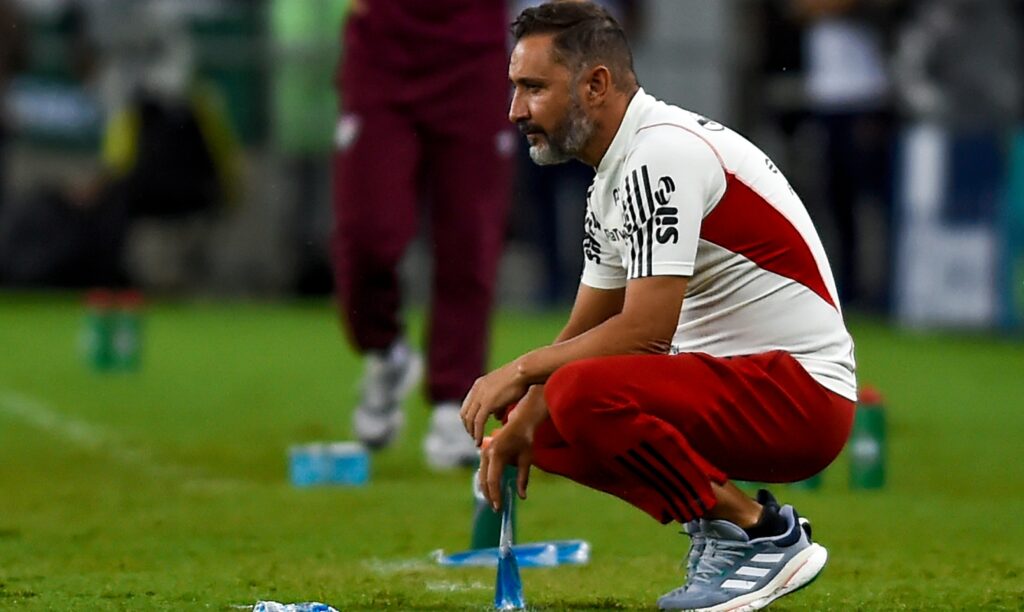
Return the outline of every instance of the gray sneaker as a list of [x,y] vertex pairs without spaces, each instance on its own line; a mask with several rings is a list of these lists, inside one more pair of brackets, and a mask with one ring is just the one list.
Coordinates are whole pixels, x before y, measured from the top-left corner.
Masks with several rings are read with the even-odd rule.
[[360,441],[371,449],[380,449],[390,444],[404,422],[404,414],[401,408],[402,401],[417,383],[422,375],[422,358],[403,341],[398,340],[387,351],[367,353],[364,360],[360,402],[353,414],[353,431]]
[[694,568],[689,571],[684,585],[659,598],[658,605],[661,610],[690,610],[696,612],[744,612],[762,609],[778,598],[805,586],[817,577],[827,561],[827,550],[810,540],[808,533],[792,506],[786,505],[779,511],[789,526],[783,535],[750,540],[744,530],[731,522],[720,520],[703,520],[701,524],[705,540],[703,550]]
[[706,542],[706,537],[704,533],[703,523],[699,518],[688,522],[683,525],[684,533],[690,537],[690,546],[686,560],[686,580],[683,586],[679,588],[685,589],[691,583],[691,578],[695,575],[700,559],[703,554]]

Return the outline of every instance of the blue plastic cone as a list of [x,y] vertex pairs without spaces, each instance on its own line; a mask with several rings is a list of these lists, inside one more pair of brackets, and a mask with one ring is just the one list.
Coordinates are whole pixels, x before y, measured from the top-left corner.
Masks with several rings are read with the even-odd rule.
[[512,547],[513,535],[511,512],[513,490],[511,481],[506,488],[504,494],[496,584],[495,601],[495,608],[499,610],[520,610],[526,607],[520,575],[515,553]]

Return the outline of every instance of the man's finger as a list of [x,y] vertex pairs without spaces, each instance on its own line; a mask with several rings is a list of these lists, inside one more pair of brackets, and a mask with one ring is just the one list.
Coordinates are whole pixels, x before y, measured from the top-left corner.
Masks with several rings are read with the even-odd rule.
[[531,462],[525,453],[520,455],[518,463],[517,484],[518,494],[521,500],[527,500],[527,489],[529,481]]
[[480,378],[478,378],[474,383],[465,397],[460,410],[460,416],[467,432],[472,435],[472,427],[476,410],[476,406],[480,403],[477,400],[477,389]]
[[489,415],[488,411],[484,410],[482,405],[479,405],[474,415],[473,428],[471,433],[477,446],[481,445],[484,435],[487,419]]
[[460,417],[467,432],[472,434],[473,413],[472,408],[475,401],[472,389],[466,396],[460,409]]
[[485,447],[480,454],[480,466],[477,473],[478,486],[488,504],[491,505],[491,501],[487,487],[487,480],[486,482],[489,460],[489,454]]
[[494,511],[500,511],[502,507],[501,478],[505,465],[501,458],[493,453],[493,450],[490,449],[486,452],[491,455],[488,465],[486,483],[488,490],[488,498]]

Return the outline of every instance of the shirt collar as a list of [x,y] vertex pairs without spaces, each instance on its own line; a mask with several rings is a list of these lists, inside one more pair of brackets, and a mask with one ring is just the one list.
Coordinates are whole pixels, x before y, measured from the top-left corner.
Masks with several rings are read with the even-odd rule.
[[619,160],[626,155],[632,136],[638,128],[645,108],[656,99],[646,93],[643,88],[639,88],[628,105],[618,129],[610,145],[598,165],[597,173],[602,174],[615,167]]

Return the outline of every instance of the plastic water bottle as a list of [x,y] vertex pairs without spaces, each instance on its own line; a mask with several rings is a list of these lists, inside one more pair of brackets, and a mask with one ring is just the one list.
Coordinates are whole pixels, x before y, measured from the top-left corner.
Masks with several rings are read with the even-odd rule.
[[[497,547],[500,542],[500,538],[502,517],[501,513],[495,512],[486,500],[479,485],[479,468],[472,477],[472,488],[474,500],[474,508],[470,549],[480,549]],[[514,466],[506,466],[501,483],[502,490],[505,491],[510,481],[514,491],[517,471]],[[517,514],[516,509],[515,494],[505,501],[511,506],[513,534],[517,531],[515,527]],[[488,445],[490,437],[484,439],[484,449]]]
[[114,325],[113,296],[108,290],[96,289],[89,292],[86,297],[86,310],[82,325],[80,341],[83,355],[89,366],[96,371],[108,371],[113,367],[114,361],[112,337]]
[[886,443],[886,430],[885,413],[882,394],[875,389],[868,387],[860,390],[853,428],[849,443],[850,487],[854,489],[877,489],[883,487],[885,483]]
[[111,333],[112,359],[113,367],[119,370],[133,371],[138,369],[141,360],[142,340],[142,330],[141,313],[143,301],[141,293],[137,291],[125,291],[118,295],[116,301],[116,310],[111,320],[112,326]]
[[523,591],[523,585],[513,544],[514,536],[514,529],[512,525],[512,512],[513,506],[511,500],[515,497],[514,482],[507,482],[502,485],[502,495],[505,501],[502,511],[502,521],[498,559],[494,604],[496,610],[521,610],[526,609],[526,603]]
[[803,480],[791,483],[792,488],[800,490],[816,490],[820,489],[823,483],[823,478],[824,470],[821,472]]
[[369,454],[362,444],[355,442],[334,442],[332,443],[312,443],[293,446],[289,448],[289,471],[291,480],[294,485],[303,487],[317,485],[336,485],[359,486],[367,484],[369,479],[370,463]]
[[338,612],[332,606],[318,602],[308,602],[284,604],[279,602],[269,601],[260,601],[252,608],[253,612]]
[[[495,512],[485,499],[478,483],[476,472],[473,478],[474,510],[470,548],[475,549],[492,548],[499,546],[501,527],[501,513]],[[515,490],[516,468],[511,466],[507,466],[502,478],[502,486],[504,490],[510,481]],[[512,514],[513,534],[516,530],[515,527],[517,514],[515,496],[514,494],[510,499],[504,501],[512,507]]]

